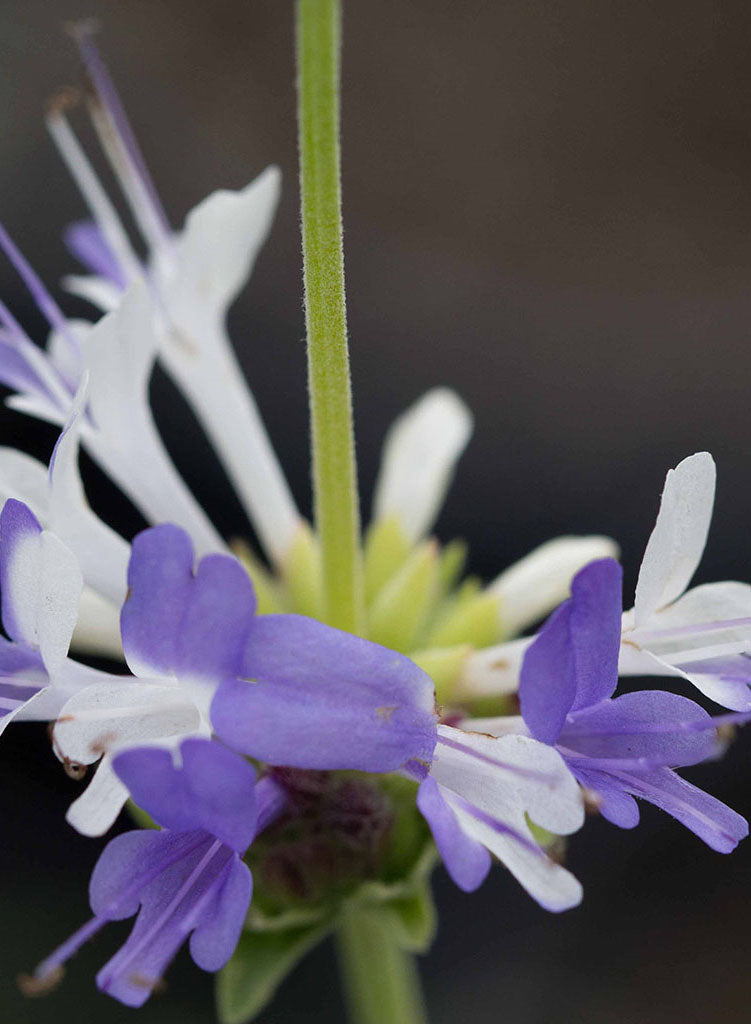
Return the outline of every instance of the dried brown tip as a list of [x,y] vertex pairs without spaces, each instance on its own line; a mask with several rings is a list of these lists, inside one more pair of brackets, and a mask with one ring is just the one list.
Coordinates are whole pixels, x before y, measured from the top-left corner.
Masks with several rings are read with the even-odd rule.
[[81,19],[66,21],[63,26],[65,33],[77,41],[96,35],[99,32],[101,24],[100,19],[92,17]]
[[72,86],[65,86],[47,100],[46,111],[48,117],[53,117],[61,115],[74,108],[81,102],[82,95],[79,88]]
[[146,976],[138,974],[132,974],[128,980],[134,986],[146,989],[152,993],[158,993],[163,992],[166,988],[166,984],[163,978],[150,978]]
[[64,771],[68,777],[76,781],[82,780],[85,776],[88,770],[88,766],[66,759],[63,762]]
[[58,966],[40,978],[27,974],[22,974],[17,977],[17,985],[22,994],[27,997],[34,998],[45,996],[55,989],[63,979],[65,972],[63,966]]

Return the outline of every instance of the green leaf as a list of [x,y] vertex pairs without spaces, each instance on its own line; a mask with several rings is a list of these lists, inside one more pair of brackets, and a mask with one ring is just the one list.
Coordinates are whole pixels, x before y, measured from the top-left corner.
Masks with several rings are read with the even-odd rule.
[[416,953],[425,953],[430,947],[435,936],[437,925],[437,916],[429,879],[423,879],[409,895],[381,904],[380,909],[387,919],[395,941],[404,950]]
[[278,932],[245,932],[241,937],[234,955],[217,977],[216,995],[218,1016],[221,1024],[245,1024],[255,1018],[272,998],[280,984],[300,959],[324,938],[330,929],[330,921],[325,923]]

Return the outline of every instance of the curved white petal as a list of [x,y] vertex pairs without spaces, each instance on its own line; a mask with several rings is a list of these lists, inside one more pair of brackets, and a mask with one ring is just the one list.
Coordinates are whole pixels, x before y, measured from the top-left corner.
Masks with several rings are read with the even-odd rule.
[[70,293],[88,301],[103,312],[110,312],[116,309],[122,297],[122,292],[115,284],[103,278],[92,275],[68,275],[63,278],[62,283],[64,289]]
[[515,838],[498,832],[489,824],[474,817],[448,794],[444,795],[456,813],[462,828],[468,835],[481,843],[503,863],[530,895],[551,912],[560,912],[578,905],[581,901],[583,893],[582,886],[572,874],[551,859],[541,850],[534,848],[534,840],[522,817],[514,823],[519,833],[530,842],[529,847]]
[[121,750],[160,738],[191,733],[200,728],[200,714],[177,683],[148,682],[131,679],[121,683],[114,675],[111,682],[90,686],[74,695],[62,709],[54,730],[55,744],[60,755],[80,764],[90,764],[106,753]]
[[673,601],[683,593],[697,568],[705,546],[712,514],[716,479],[716,471],[714,461],[708,452],[699,452],[685,459],[667,474],[656,524],[648,541],[637,582],[634,610],[637,627],[645,625],[654,612]]
[[281,176],[278,167],[271,166],[241,191],[219,190],[212,193],[188,214],[184,228],[177,242],[174,263],[176,271],[172,280],[166,282],[165,294],[168,308],[181,327],[200,328],[196,342],[201,345],[200,331],[206,319],[213,317],[223,320],[229,305],[247,281],[258,253],[269,233],[280,195]]
[[18,499],[28,506],[42,524],[46,524],[48,519],[49,497],[49,484],[47,467],[41,462],[25,453],[3,445],[0,449],[0,507],[10,498]]
[[128,790],[116,775],[112,766],[112,758],[106,754],[101,760],[94,774],[83,793],[71,804],[66,814],[66,819],[79,833],[91,837],[101,836],[114,824],[128,797]]
[[234,354],[224,327],[227,308],[246,281],[261,245],[267,236],[278,200],[280,179],[278,169],[271,167],[240,192],[220,191],[213,193],[190,213],[177,246],[171,277],[166,270],[159,284],[166,315],[160,329],[160,355],[166,367],[184,393],[211,440],[244,505],[267,555],[275,565],[282,567],[302,521],[252,395]]
[[615,541],[605,536],[592,535],[588,536],[563,536],[546,542],[500,574],[487,589],[499,597],[501,623],[505,634],[513,636],[541,619],[569,596],[571,580],[578,571],[590,562],[604,558],[619,558],[619,547]]
[[89,587],[84,586],[79,603],[78,619],[74,631],[71,644],[73,650],[90,655],[105,657],[123,661],[123,655],[120,631],[120,607]]
[[374,497],[373,519],[396,517],[409,540],[415,543],[432,528],[452,480],[456,464],[472,434],[472,416],[464,402],[449,388],[434,388],[428,392],[395,421],[386,435]]
[[526,812],[535,823],[557,834],[568,834],[580,828],[584,820],[584,810],[579,786],[560,755],[554,748],[523,735],[506,735],[499,738],[438,726],[439,739],[430,773],[439,784],[449,789],[485,813],[501,821],[515,821]]
[[225,549],[223,542],[175,469],[156,429],[148,403],[148,384],[156,353],[156,340],[151,299],[146,284],[136,281],[125,294],[119,307],[93,327],[84,343],[84,367],[90,372],[89,408],[94,427],[83,431],[83,441],[92,455],[151,522],[174,521],[190,532],[199,554]]
[[533,637],[524,637],[501,644],[475,651],[464,660],[460,674],[455,684],[454,695],[458,700],[470,700],[493,696],[501,696],[514,693],[518,690],[521,667],[525,652],[534,639]]

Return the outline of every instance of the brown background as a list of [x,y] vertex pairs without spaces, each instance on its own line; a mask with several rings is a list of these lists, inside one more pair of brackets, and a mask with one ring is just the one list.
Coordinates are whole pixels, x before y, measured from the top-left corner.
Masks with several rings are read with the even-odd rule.
[[[478,427],[438,530],[445,539],[461,533],[472,541],[473,568],[489,576],[545,538],[563,532],[608,531],[623,542],[629,597],[666,469],[695,449],[711,449],[719,467],[718,512],[700,578],[751,578],[749,440],[751,154],[749,6],[739,2],[570,0],[566,2],[351,1],[346,8],[344,75],[344,184],[349,306],[361,480],[367,505],[383,432],[394,415],[430,385],[450,382],[474,408]],[[67,17],[96,14],[104,23],[101,41],[174,224],[213,187],[240,187],[271,161],[281,165],[286,186],[275,230],[232,320],[241,356],[301,505],[309,506],[295,143],[291,4],[278,0],[68,2],[0,2],[0,217],[50,283],[71,267],[59,230],[82,210],[41,124],[44,101],[79,74],[72,48],[60,28]],[[572,843],[571,863],[586,885],[585,905],[557,919],[540,912],[500,870],[478,894],[464,898],[438,876],[442,929],[424,971],[432,1021],[525,1024],[665,1024],[713,1021],[746,1024],[751,993],[751,846],[725,859],[647,807],[642,828],[628,834],[596,821]],[[15,1024],[134,1019],[92,991],[91,973],[123,935],[121,928],[77,958],[65,987],[44,1002],[26,1003],[13,990],[13,978],[76,926],[86,913],[85,880],[98,848],[72,835],[60,822],[72,784],[59,777],[36,730],[27,726],[3,737],[1,930],[3,951],[0,1020]],[[155,383],[159,417],[177,460],[226,533],[242,529],[241,513],[194,425],[163,380]],[[305,964],[262,1019],[266,1022],[338,1021],[333,962],[326,949]],[[210,1021],[211,982],[182,958],[170,975],[170,991],[139,1013],[141,1022]],[[745,814],[751,813],[751,774],[747,736],[724,763],[694,774]],[[47,456],[54,434],[3,412],[0,439]],[[100,478],[92,477],[92,501],[129,531],[139,520]],[[0,266],[1,294],[36,333],[41,326],[7,267]]]

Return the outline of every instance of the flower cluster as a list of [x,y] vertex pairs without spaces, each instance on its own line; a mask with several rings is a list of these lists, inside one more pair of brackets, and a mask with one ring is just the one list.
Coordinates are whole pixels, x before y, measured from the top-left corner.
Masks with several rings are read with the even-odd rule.
[[[435,388],[402,416],[387,435],[364,551],[366,634],[358,638],[321,622],[321,572],[316,535],[298,511],[224,330],[227,309],[246,281],[272,220],[280,179],[273,167],[240,192],[216,191],[190,213],[181,232],[170,229],[117,95],[85,26],[76,33],[88,76],[87,101],[93,124],[148,254],[141,258],[71,127],[68,96],[50,108],[48,127],[92,217],[67,231],[68,245],[89,272],[66,279],[66,287],[99,309],[92,322],[68,319],[3,229],[0,244],[51,325],[46,348],[35,346],[8,308],[0,304],[0,374],[14,409],[60,426],[49,467],[12,448],[0,448],[0,593],[5,634],[0,640],[0,732],[14,720],[50,721],[53,751],[69,772],[94,775],[68,810],[69,824],[87,836],[105,835],[127,803],[142,828],[116,835],[103,850],[90,882],[91,919],[23,981],[28,992],[48,989],[72,954],[107,922],[137,916],[130,937],[96,977],[99,988],[130,1006],[142,1005],[185,940],[198,967],[218,972],[253,934],[294,927],[304,949],[331,928],[343,901],[365,900],[394,915],[406,897],[422,898],[434,847],[457,885],[468,892],[481,884],[496,857],[543,908],[561,912],[581,901],[581,884],[554,856],[553,845],[583,826],[586,805],[623,829],[638,824],[638,798],[660,806],[715,850],[729,853],[749,831],[745,819],[676,773],[722,753],[726,725],[751,717],[751,585],[727,581],[688,589],[704,548],[714,499],[715,465],[706,452],[689,457],[668,474],[656,525],[647,545],[632,610],[623,612],[617,545],[606,537],[564,537],[547,543],[487,585],[462,576],[464,548],[429,536],[472,426],[469,412],[453,391]],[[174,468],[148,406],[148,383],[157,360],[192,405],[237,491],[266,561],[244,543],[228,547]],[[81,445],[152,525],[129,542],[98,518],[86,500],[78,459]],[[684,693],[645,689],[614,696],[620,674],[669,677],[686,692],[692,686],[728,712],[714,717]],[[106,671],[79,659],[95,654],[117,662]],[[430,940],[410,934],[403,939],[415,949]],[[521,635],[553,612],[537,635]]]

